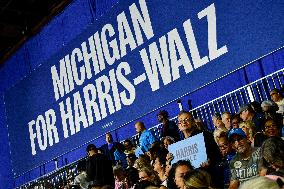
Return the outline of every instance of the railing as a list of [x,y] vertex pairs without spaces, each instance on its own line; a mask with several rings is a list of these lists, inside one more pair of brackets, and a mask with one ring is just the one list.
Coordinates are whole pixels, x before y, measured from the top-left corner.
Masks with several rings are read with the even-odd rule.
[[270,99],[269,93],[272,89],[277,88],[283,88],[284,80],[284,68],[278,71],[266,76],[251,83],[235,90],[215,99],[197,107],[191,110],[195,118],[199,118],[207,125],[208,129],[213,129],[212,117],[213,113],[221,113],[225,111],[228,111],[232,113],[236,113],[241,105],[251,103],[249,102],[257,101],[259,102]]
[[[209,129],[213,129],[212,116],[213,113],[221,113],[227,111],[234,113],[238,111],[238,109],[241,105],[256,101],[260,102],[269,99],[269,93],[271,89],[278,88],[282,88],[284,83],[284,68],[278,71],[266,76],[251,83],[210,101],[191,110],[195,118],[200,118],[203,122]],[[48,188],[48,184],[53,188],[54,188],[61,183],[67,182],[68,178],[73,175],[77,174],[75,167],[80,160],[79,160],[52,172],[28,183],[23,185],[17,188],[23,189],[30,188]],[[155,134],[156,136],[160,138],[160,130],[161,124],[159,124],[150,128]],[[131,138],[134,143],[138,145],[139,136],[136,134]],[[178,117],[174,117],[173,120],[174,120]]]

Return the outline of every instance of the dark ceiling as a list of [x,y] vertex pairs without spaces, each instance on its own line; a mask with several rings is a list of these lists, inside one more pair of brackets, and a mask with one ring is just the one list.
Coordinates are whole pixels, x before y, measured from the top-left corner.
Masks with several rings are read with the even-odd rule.
[[45,24],[54,16],[59,12],[63,10],[65,6],[69,4],[71,0],[0,0],[0,63],[2,63],[29,37],[33,35],[39,31],[41,27]]

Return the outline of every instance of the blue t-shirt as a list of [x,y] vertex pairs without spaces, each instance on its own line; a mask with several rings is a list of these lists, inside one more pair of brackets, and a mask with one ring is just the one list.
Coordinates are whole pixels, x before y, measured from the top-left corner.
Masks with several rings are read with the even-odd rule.
[[151,145],[152,144],[157,141],[157,139],[153,133],[151,132],[153,131],[145,130],[141,135],[139,139],[139,142],[141,149],[144,153],[148,151]]

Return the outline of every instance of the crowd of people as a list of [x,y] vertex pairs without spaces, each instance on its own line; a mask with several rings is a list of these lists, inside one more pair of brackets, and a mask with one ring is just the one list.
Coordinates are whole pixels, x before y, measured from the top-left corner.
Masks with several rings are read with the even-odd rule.
[[[211,118],[215,128],[213,132],[208,130],[187,111],[180,111],[176,122],[169,120],[168,112],[164,110],[160,111],[157,115],[157,120],[161,123],[160,138],[157,138],[152,131],[146,129],[144,123],[140,121],[136,122],[134,126],[139,136],[139,144],[136,146],[128,139],[120,143],[114,141],[110,132],[105,135],[106,143],[100,147],[93,144],[89,144],[86,149],[87,153],[87,158],[79,163],[77,168],[79,174],[69,184],[66,188],[97,189],[106,189],[110,188],[119,189],[139,189],[150,188],[173,189],[224,188],[234,189],[239,188],[246,189],[269,188],[274,189],[284,188],[284,152],[283,129],[284,98],[280,90],[274,89],[270,91],[271,100],[264,101],[260,103],[255,102],[241,106],[235,115],[230,112],[214,113]],[[169,145],[188,138],[203,133],[207,157],[207,161],[203,162],[197,167],[193,167],[191,161],[186,159],[172,163],[175,156],[168,151]]]

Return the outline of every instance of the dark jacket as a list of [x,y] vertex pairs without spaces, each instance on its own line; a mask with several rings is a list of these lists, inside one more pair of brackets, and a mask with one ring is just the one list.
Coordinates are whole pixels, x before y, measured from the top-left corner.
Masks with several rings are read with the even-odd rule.
[[94,186],[100,186],[109,185],[114,187],[114,178],[112,166],[112,162],[105,156],[102,154],[95,154],[87,159],[86,164],[87,181],[92,181]]
[[109,150],[109,145],[107,144],[102,145],[99,149],[106,157],[112,161],[112,165],[116,165],[114,154],[115,150],[117,150],[117,149],[121,151],[124,151],[124,147],[123,144],[122,144],[118,142],[114,142],[110,144],[112,144],[112,145],[110,149]]
[[176,140],[174,141],[178,141],[180,140],[180,136],[178,127],[174,121],[169,121],[169,120],[164,124],[162,124],[161,131],[161,137],[171,136],[172,137]]

